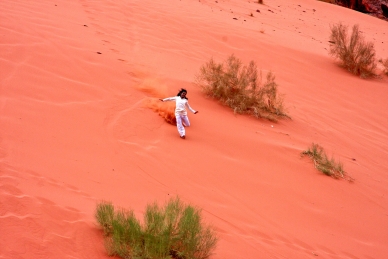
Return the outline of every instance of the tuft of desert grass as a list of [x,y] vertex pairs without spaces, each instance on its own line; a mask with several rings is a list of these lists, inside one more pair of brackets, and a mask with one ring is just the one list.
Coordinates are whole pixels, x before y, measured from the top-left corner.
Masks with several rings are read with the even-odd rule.
[[303,157],[304,156],[307,155],[313,162],[316,169],[327,175],[337,179],[339,178],[343,178],[348,180],[352,180],[352,178],[348,176],[346,172],[344,171],[343,166],[341,162],[337,162],[333,157],[329,159],[326,153],[323,148],[319,145],[314,143],[312,143],[312,145],[306,150],[301,153]]
[[108,202],[102,202],[97,205],[95,216],[95,217],[97,221],[102,228],[106,236],[110,235],[112,232],[112,225],[114,217],[114,207],[112,203]]
[[143,224],[136,218],[133,211],[121,209],[118,210],[113,208],[113,219],[112,216],[112,203],[103,202],[97,205],[96,218],[98,222],[106,234],[105,246],[109,255],[124,258],[135,258],[144,259],[153,258],[186,259],[206,259],[210,257],[217,243],[217,238],[214,232],[210,227],[203,224],[200,210],[193,206],[185,204],[177,197],[168,201],[164,206],[160,206],[156,203],[147,205],[144,217]]
[[254,60],[247,65],[243,65],[240,59],[232,54],[223,63],[218,63],[211,59],[200,68],[200,72],[196,76],[196,82],[202,89],[204,93],[208,96],[218,100],[225,105],[233,109],[234,112],[240,114],[250,114],[257,118],[265,118],[272,121],[276,121],[280,118],[289,118],[285,110],[283,103],[283,96],[278,93],[278,86],[275,80],[275,76],[272,72],[268,72],[264,77],[262,71],[258,70]]
[[337,23],[337,24],[330,26],[331,31],[330,40],[330,47],[329,54],[336,58],[336,59],[340,60],[342,66],[350,72],[363,78],[366,78],[375,76],[376,61],[375,60],[375,51],[373,42],[366,42],[359,29],[359,27],[357,24],[352,27],[352,31],[349,37],[348,30],[348,26],[341,23]]

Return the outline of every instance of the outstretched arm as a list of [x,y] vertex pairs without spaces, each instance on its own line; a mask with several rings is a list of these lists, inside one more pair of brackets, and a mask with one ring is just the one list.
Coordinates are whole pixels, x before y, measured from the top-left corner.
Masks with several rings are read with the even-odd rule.
[[163,102],[168,101],[172,101],[176,99],[175,97],[167,97],[169,98],[159,99],[159,100]]
[[186,106],[187,106],[189,110],[195,114],[199,112],[195,110],[191,108],[191,107],[188,102],[186,102]]

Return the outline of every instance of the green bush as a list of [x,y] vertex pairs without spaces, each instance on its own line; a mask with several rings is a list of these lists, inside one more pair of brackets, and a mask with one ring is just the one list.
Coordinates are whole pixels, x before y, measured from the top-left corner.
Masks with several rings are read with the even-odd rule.
[[235,113],[244,114],[250,114],[258,118],[265,118],[274,121],[281,117],[289,117],[286,113],[283,104],[283,98],[279,95],[275,79],[275,75],[271,72],[267,73],[265,83],[262,79],[262,72],[258,70],[254,60],[247,65],[243,65],[241,61],[233,55],[230,55],[224,63],[217,63],[212,59],[201,67],[199,73],[196,77],[196,82],[202,89],[206,95],[216,99],[233,109]]
[[348,27],[341,23],[331,26],[330,45],[330,49],[329,54],[340,60],[342,66],[352,73],[360,76],[364,78],[375,76],[375,72],[374,71],[376,67],[375,55],[375,51],[373,42],[365,42],[364,37],[362,36],[358,25],[354,25],[352,29],[352,33],[350,37],[348,35]]
[[342,165],[340,162],[336,162],[333,158],[329,159],[326,153],[323,148],[319,145],[314,143],[312,143],[311,147],[310,147],[306,150],[302,152],[302,156],[306,155],[310,157],[314,163],[315,168],[325,174],[334,178],[342,178],[350,180],[352,180],[352,178],[348,176],[344,170]]
[[136,218],[133,211],[122,210],[115,210],[111,203],[103,202],[97,205],[96,218],[98,222],[104,231],[106,239],[105,244],[109,255],[115,255],[124,258],[159,259],[167,258],[174,259],[204,259],[209,258],[217,243],[217,238],[214,232],[209,226],[205,226],[202,222],[200,210],[190,205],[186,205],[178,198],[173,198],[162,207],[155,203],[148,205],[145,213],[143,226]]

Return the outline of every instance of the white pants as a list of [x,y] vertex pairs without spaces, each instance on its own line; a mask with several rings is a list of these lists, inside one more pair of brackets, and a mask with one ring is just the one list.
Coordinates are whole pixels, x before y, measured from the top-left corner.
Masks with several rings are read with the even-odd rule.
[[190,123],[187,115],[175,114],[176,118],[178,133],[179,131],[180,136],[185,136],[185,130],[184,126],[189,127],[190,125]]

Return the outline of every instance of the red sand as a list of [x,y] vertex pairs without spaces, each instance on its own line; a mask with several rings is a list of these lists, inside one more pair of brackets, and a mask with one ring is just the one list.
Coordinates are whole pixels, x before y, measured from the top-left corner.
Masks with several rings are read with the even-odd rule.
[[[101,200],[108,200],[119,206],[134,209],[140,218],[147,203],[155,201],[162,202],[175,195],[202,208],[205,220],[214,226],[220,238],[213,259],[254,258],[386,258],[388,251],[388,78],[364,80],[345,72],[328,54],[329,25],[341,21],[350,26],[358,22],[365,38],[375,43],[377,58],[388,58],[388,27],[386,22],[351,10],[313,0],[282,0],[264,1],[266,5],[237,0],[101,1],[2,0],[0,4],[0,124],[0,258],[107,258],[101,233],[94,219],[95,204]],[[233,53],[247,63],[253,59],[263,71],[273,71],[292,120],[283,120],[276,124],[246,116],[237,116],[229,109],[205,97],[193,83],[200,66],[211,58],[221,61]],[[187,131],[187,140],[181,140],[175,128],[152,110],[144,107],[144,100],[174,95],[181,86],[187,88],[191,106],[199,111],[198,115],[189,114],[192,125]],[[309,159],[300,157],[300,153],[314,142],[323,146],[327,152],[342,162],[346,171],[356,181],[335,180],[316,171]],[[139,91],[141,86],[157,89],[157,93]]]

